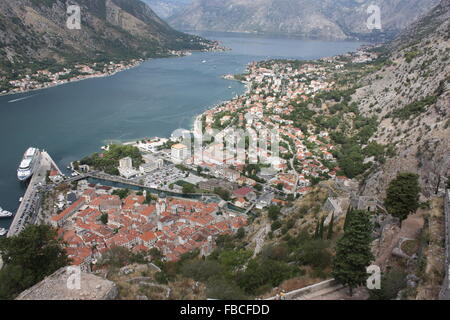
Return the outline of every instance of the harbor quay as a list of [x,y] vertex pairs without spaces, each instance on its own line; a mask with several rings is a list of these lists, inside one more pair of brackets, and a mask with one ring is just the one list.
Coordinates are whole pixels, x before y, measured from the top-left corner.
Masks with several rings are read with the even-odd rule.
[[62,175],[61,171],[51,157],[46,151],[41,151],[36,166],[35,172],[32,177],[11,225],[7,234],[7,237],[11,237],[20,233],[24,229],[27,224],[34,224],[40,209],[42,197],[42,187],[46,184],[47,172],[52,171],[56,171],[61,175]]

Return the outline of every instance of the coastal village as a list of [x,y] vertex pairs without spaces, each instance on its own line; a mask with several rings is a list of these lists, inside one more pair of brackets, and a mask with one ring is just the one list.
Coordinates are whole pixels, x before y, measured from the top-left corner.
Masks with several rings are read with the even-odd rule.
[[[328,132],[307,126],[301,130],[288,118],[294,108],[294,104],[309,101],[318,93],[330,91],[335,84],[329,75],[343,68],[344,64],[333,57],[314,62],[297,63],[290,61],[268,61],[250,64],[245,74],[236,77],[247,85],[246,93],[205,112],[196,119],[193,130],[166,138],[147,138],[123,145],[137,149],[143,158],[139,165],[130,157],[120,158],[116,170],[117,181],[141,186],[141,191],[129,191],[120,198],[116,191],[120,189],[80,180],[69,201],[66,195],[60,193],[57,213],[51,217],[49,222],[58,229],[60,235],[68,245],[68,253],[74,264],[87,268],[100,259],[103,253],[115,246],[124,246],[136,252],[157,248],[166,261],[177,261],[185,253],[198,249],[203,256],[209,255],[214,249],[218,235],[233,234],[248,225],[248,213],[253,210],[262,210],[271,206],[283,206],[307,193],[317,181],[333,179],[345,184],[351,180],[342,175],[333,154],[334,148]],[[262,148],[261,142],[256,145],[258,163],[251,164],[249,150],[245,145],[240,149],[233,136],[235,128],[257,133],[267,128],[279,137],[278,148]],[[209,135],[214,135],[215,139],[203,141],[198,151],[193,153],[185,136]],[[74,177],[97,169],[88,161],[82,160],[73,165]],[[369,53],[359,52],[348,57],[358,63],[372,58]],[[104,146],[102,152],[97,155],[99,159],[106,156],[112,146]],[[274,138],[266,136],[263,144],[274,145]],[[153,188],[161,192],[155,196],[150,194],[147,188]],[[48,176],[53,181],[60,179],[55,171]],[[201,198],[188,198],[189,194],[201,195]],[[239,159],[236,154],[244,152],[244,158]]]
[[[78,64],[69,67],[55,66],[38,70],[27,74],[23,74],[16,79],[9,79],[6,77],[0,77],[0,82],[3,82],[0,86],[0,95],[19,93],[23,93],[35,90],[53,87],[67,83],[88,79],[115,75],[116,73],[133,68],[144,62],[144,59],[131,59],[131,60],[100,62],[87,63],[83,64]],[[229,50],[214,40],[210,43],[204,42],[200,43],[206,47],[202,52],[224,51]],[[167,53],[168,56],[179,57],[192,55],[192,51],[180,50],[169,50]]]
[[23,78],[9,81],[10,89],[1,91],[1,94],[22,93],[27,91],[47,88],[75,81],[78,81],[90,78],[109,76],[134,67],[143,62],[143,59],[135,59],[126,62],[124,61],[118,63],[111,61],[108,63],[93,63],[92,65],[82,64],[77,65],[72,68],[62,68],[62,71],[53,72],[47,69],[39,70],[32,74],[26,74]]

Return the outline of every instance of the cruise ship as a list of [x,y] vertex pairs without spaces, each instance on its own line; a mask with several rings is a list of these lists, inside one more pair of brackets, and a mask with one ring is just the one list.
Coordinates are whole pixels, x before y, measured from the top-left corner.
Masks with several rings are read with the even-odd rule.
[[38,161],[39,154],[39,150],[35,148],[29,148],[25,153],[23,158],[20,164],[19,168],[17,172],[17,176],[20,181],[25,181],[30,178],[33,174],[35,169],[36,164]]
[[4,218],[11,217],[13,214],[11,212],[4,210],[0,207],[0,218]]

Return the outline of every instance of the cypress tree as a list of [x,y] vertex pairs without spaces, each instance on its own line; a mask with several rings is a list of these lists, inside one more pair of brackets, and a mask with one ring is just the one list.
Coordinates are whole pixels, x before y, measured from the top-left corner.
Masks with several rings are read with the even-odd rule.
[[319,229],[319,233],[318,235],[319,239],[323,239],[324,227],[325,217],[322,217],[320,221]]
[[334,210],[328,227],[328,233],[327,238],[328,240],[332,239],[333,232],[334,218]]
[[344,226],[343,230],[345,231],[346,230],[350,220],[351,220],[351,216],[353,212],[353,210],[351,206],[350,206],[347,211],[345,219]]
[[319,235],[319,230],[320,226],[319,221],[317,221],[316,226],[315,232],[314,235],[314,239],[318,239]]
[[337,282],[349,287],[351,296],[353,293],[353,289],[365,283],[368,277],[366,269],[374,258],[371,249],[371,235],[373,227],[370,218],[369,213],[365,211],[352,211],[343,237],[337,241],[336,254],[333,264],[333,276]]

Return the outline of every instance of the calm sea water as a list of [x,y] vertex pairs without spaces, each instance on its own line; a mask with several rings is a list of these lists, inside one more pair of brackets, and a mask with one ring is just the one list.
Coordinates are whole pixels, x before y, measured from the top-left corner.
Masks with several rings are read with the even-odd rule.
[[[91,79],[33,92],[0,97],[0,206],[14,213],[19,204],[18,200],[24,193],[25,187],[16,180],[17,167],[26,148],[32,146],[47,150],[62,169],[68,166],[70,162],[97,151],[101,146],[110,141],[123,141],[156,136],[168,136],[177,128],[189,129],[194,117],[211,106],[243,92],[244,88],[241,83],[220,79],[223,74],[243,72],[249,62],[271,58],[314,59],[352,51],[359,47],[362,43],[356,42],[338,42],[308,41],[289,38],[266,37],[242,34],[210,33],[198,33],[204,36],[221,41],[233,51],[220,53],[196,53],[188,57],[150,60],[133,69],[105,78]],[[0,219],[0,227],[8,227],[12,219]]]

